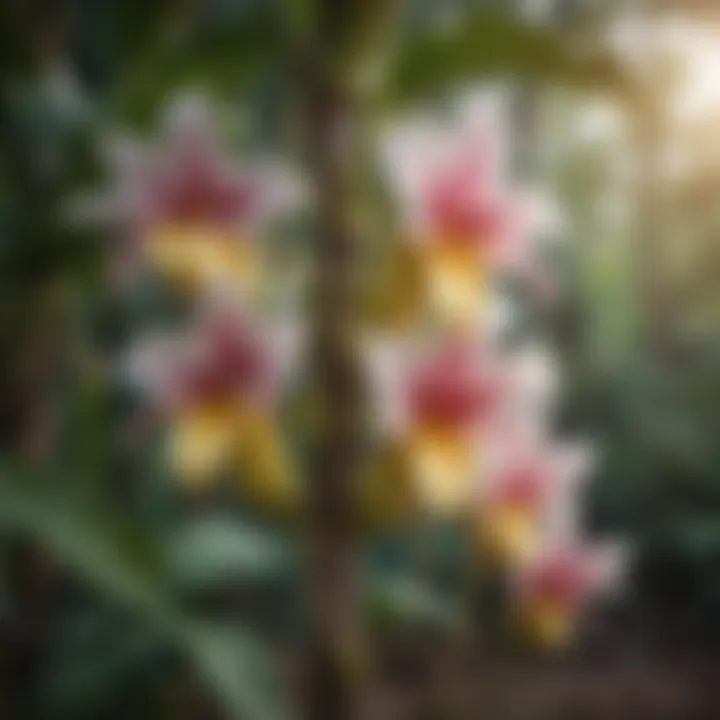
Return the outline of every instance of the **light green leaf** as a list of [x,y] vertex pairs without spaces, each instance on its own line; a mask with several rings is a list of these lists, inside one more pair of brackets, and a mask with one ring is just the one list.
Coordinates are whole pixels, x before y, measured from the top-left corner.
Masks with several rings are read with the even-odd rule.
[[183,587],[200,588],[230,579],[241,579],[252,582],[282,578],[289,568],[289,551],[279,539],[268,532],[241,522],[218,518],[208,518],[196,521],[177,532],[171,540],[168,552],[170,566],[174,576]]
[[374,616],[377,620],[395,625],[419,624],[447,629],[457,627],[460,615],[456,606],[449,599],[422,582],[410,577],[396,576],[392,577],[377,577],[371,582],[369,590],[369,604]]

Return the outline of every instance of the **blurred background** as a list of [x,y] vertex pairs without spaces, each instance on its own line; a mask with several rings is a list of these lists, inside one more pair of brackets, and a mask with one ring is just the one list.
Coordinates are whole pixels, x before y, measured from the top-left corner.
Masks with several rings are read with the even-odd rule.
[[[149,315],[172,314],[174,309],[150,287],[122,301],[108,282],[107,241],[67,220],[68,203],[103,179],[98,144],[112,127],[150,131],[164,102],[179,89],[199,87],[228,104],[241,144],[298,156],[298,68],[287,66],[301,3],[246,0],[1,0],[0,27],[0,716],[10,718],[178,718],[291,716],[297,651],[302,638],[295,547],[285,529],[249,511],[236,497],[195,502],[179,495],[167,481],[134,399],[113,380],[115,357]],[[396,6],[391,32],[373,35],[373,26],[358,29],[375,61],[361,80],[375,87],[371,107],[378,117],[438,100],[450,89],[484,83],[505,88],[513,100],[512,136],[522,170],[553,192],[563,210],[563,241],[551,250],[559,290],[553,303],[527,311],[526,328],[551,339],[563,362],[564,396],[560,424],[595,438],[603,453],[587,497],[586,524],[632,538],[635,557],[623,601],[596,615],[574,649],[553,655],[506,653],[473,667],[480,711],[490,718],[720,718],[720,676],[720,331],[720,134],[720,5],[710,0],[409,0]],[[433,636],[449,612],[440,598],[397,583],[383,583],[369,599],[400,637],[388,663],[387,686],[398,703],[372,717],[426,717],[412,707],[423,673],[409,660],[433,653]],[[388,576],[400,561],[390,540],[377,551]]]

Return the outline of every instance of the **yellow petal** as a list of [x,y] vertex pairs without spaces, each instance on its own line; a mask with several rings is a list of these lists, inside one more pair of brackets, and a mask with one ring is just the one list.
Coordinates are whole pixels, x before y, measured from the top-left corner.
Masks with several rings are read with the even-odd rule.
[[491,507],[485,509],[479,524],[479,537],[481,548],[496,562],[513,565],[530,557],[537,546],[538,538],[536,522],[532,512],[525,508]]
[[411,435],[409,449],[414,475],[422,503],[430,510],[441,513],[453,513],[467,506],[471,499],[474,469],[476,465],[474,458],[475,449],[472,442],[463,431],[453,428],[423,426],[415,428]]
[[200,489],[210,484],[229,459],[236,441],[239,418],[242,411],[235,402],[196,405],[179,414],[171,428],[169,442],[169,460],[171,468],[180,480],[187,486]]
[[154,229],[146,239],[145,250],[148,262],[171,282],[183,289],[193,291],[218,280],[226,280],[240,283],[247,289],[252,289],[257,284],[257,267],[252,248],[247,239],[238,237],[227,231],[193,224],[185,226],[181,225],[163,225]]
[[485,282],[485,267],[479,256],[476,248],[472,246],[439,241],[428,245],[426,249],[426,258],[430,299],[433,308],[445,319],[462,324],[471,324],[477,316],[486,293]]
[[392,329],[407,326],[420,317],[426,306],[427,298],[427,287],[426,264],[418,245],[402,241],[394,244],[385,256],[378,259],[373,263],[371,273],[367,279],[364,295],[364,313],[372,325]]
[[529,602],[527,606],[522,609],[523,626],[530,640],[545,647],[560,647],[568,644],[572,639],[575,627],[575,619],[572,613],[560,603],[548,601],[535,600]]
[[362,486],[362,504],[365,518],[370,525],[387,525],[407,519],[418,509],[417,489],[413,480],[408,443],[395,439],[382,448],[371,461]]
[[242,488],[250,499],[267,506],[288,508],[295,507],[301,499],[299,485],[276,424],[269,413],[261,409],[248,409],[239,431],[239,442],[237,455],[238,477]]

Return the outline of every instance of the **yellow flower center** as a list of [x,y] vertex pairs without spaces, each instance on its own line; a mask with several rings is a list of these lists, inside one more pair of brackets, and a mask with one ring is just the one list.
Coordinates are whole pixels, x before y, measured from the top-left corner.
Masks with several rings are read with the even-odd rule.
[[443,513],[456,511],[466,504],[470,498],[475,464],[473,443],[464,429],[455,427],[425,424],[416,426],[411,433],[409,444],[410,461],[417,484],[421,502],[429,509]]
[[564,604],[554,600],[538,598],[530,601],[524,609],[523,616],[525,629],[533,641],[547,647],[559,647],[565,645],[571,640],[575,625],[575,618],[572,612]]
[[193,291],[214,282],[227,280],[242,283],[246,288],[253,287],[257,281],[256,259],[251,245],[247,238],[235,234],[226,229],[202,225],[165,225],[155,227],[146,238],[145,251],[148,262],[172,283],[185,290]]
[[227,401],[195,404],[180,412],[172,425],[169,440],[169,460],[171,467],[182,482],[193,489],[203,489],[212,482],[214,476],[229,460],[241,426],[244,413],[244,408],[232,398]]
[[489,552],[493,559],[499,562],[512,564],[530,557],[537,545],[538,540],[536,523],[532,511],[523,504],[501,504],[485,508],[479,523],[479,538],[482,547]]
[[470,322],[476,317],[483,301],[486,277],[486,266],[477,247],[471,244],[442,239],[427,245],[426,260],[430,300],[436,311],[449,320],[463,324]]

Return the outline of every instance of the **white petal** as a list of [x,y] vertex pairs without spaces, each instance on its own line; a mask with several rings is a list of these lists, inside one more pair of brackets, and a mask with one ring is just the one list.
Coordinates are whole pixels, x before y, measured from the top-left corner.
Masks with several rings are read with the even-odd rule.
[[487,176],[487,182],[490,187],[498,188],[503,185],[510,169],[510,134],[507,127],[511,116],[509,112],[509,89],[498,85],[490,88],[472,89],[464,91],[456,102],[455,152],[459,152],[461,157],[473,157],[484,166]]
[[544,240],[555,240],[561,238],[565,223],[563,215],[559,205],[551,196],[535,189],[528,189],[518,192],[518,200],[527,230],[531,237],[536,238],[538,242]]
[[[400,124],[395,125],[381,132],[380,148],[385,170],[391,189],[395,194],[403,222],[412,230],[422,230],[425,222],[424,213],[424,194],[427,183],[447,156],[450,139],[446,131],[432,119],[426,116],[418,116]],[[411,237],[415,238],[419,233],[411,233]]]
[[559,373],[556,361],[548,348],[540,345],[530,345],[520,351],[510,360],[511,370],[512,395],[515,402],[521,404],[529,411],[536,411],[543,412],[550,409],[557,395],[559,387]]
[[134,387],[147,395],[155,403],[164,408],[173,405],[177,397],[177,390],[175,369],[178,360],[185,352],[182,342],[177,337],[155,334],[138,341],[121,363],[120,373],[130,387]]
[[631,549],[628,543],[622,540],[603,541],[593,548],[591,560],[594,592],[603,593],[617,589],[621,584],[631,560]]
[[175,97],[167,104],[162,121],[163,134],[172,143],[181,145],[188,141],[203,141],[215,136],[214,115],[209,98],[202,91],[188,91]]
[[482,344],[492,345],[497,343],[502,336],[507,332],[511,325],[514,317],[514,310],[510,301],[506,296],[493,291],[483,303],[478,303],[478,310],[476,318],[475,329],[478,337]]
[[145,173],[154,155],[154,150],[147,144],[134,137],[123,132],[113,131],[105,136],[101,141],[101,152],[118,182],[130,182]]
[[299,367],[302,355],[306,346],[307,338],[306,327],[299,318],[287,318],[280,322],[275,322],[266,327],[265,340],[277,380],[277,391],[284,389],[293,378]]
[[403,432],[410,422],[405,395],[405,383],[413,354],[411,347],[407,340],[399,337],[375,337],[364,339],[362,351],[367,370],[371,405],[377,430],[383,435],[394,436]]
[[579,441],[569,442],[565,441],[556,443],[553,449],[555,471],[559,482],[571,485],[576,485],[587,480],[598,460],[598,451],[596,446],[589,441]]
[[259,214],[265,217],[269,217],[296,210],[309,201],[311,189],[299,174],[293,172],[287,164],[278,159],[274,159],[255,164],[247,173],[249,181],[261,191],[260,206],[258,210]]

